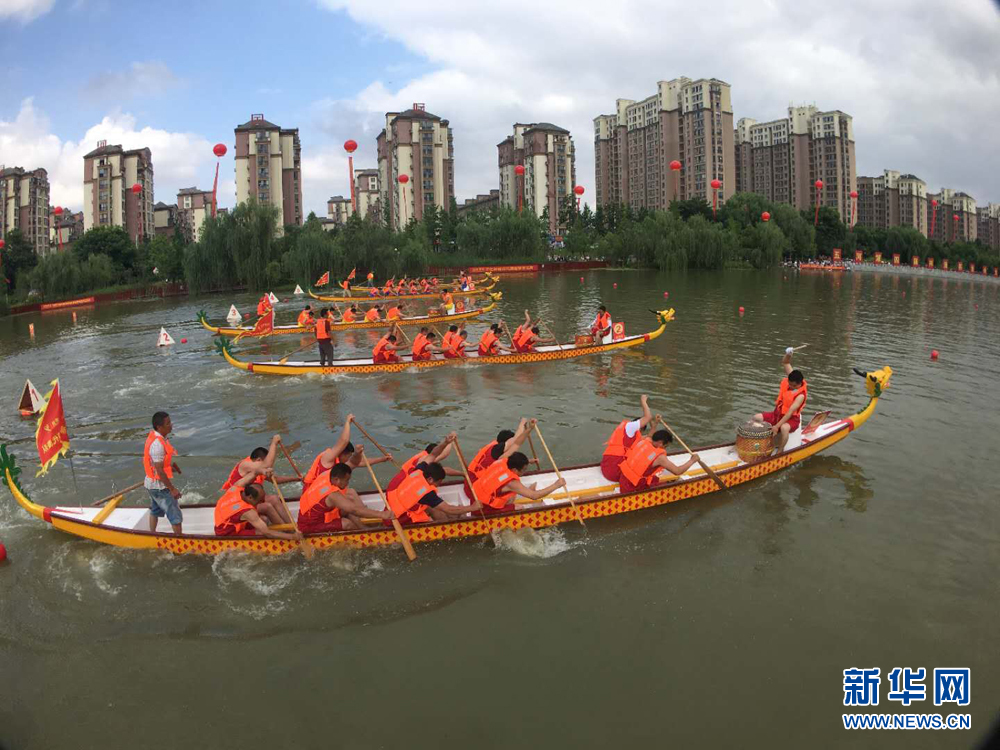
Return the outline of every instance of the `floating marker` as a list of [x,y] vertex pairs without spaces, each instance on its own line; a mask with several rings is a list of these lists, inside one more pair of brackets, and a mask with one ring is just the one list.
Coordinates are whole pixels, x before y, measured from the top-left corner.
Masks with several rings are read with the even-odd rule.
[[269,292],[268,294],[268,298],[272,306],[277,304],[280,300],[275,296],[273,292]]
[[34,324],[33,323],[29,323],[29,333],[31,338],[34,338],[35,334]]
[[243,318],[246,319],[250,318],[250,313],[244,313]]
[[663,295],[665,299],[669,297],[669,292],[665,291],[664,291]]
[[162,326],[157,342],[157,347],[160,347],[172,345],[176,342],[174,340],[166,330]]
[[78,323],[77,322],[77,314],[74,310],[72,313],[72,319],[74,324]]
[[584,281],[584,277],[581,276],[580,278],[580,282],[583,283]]
[[226,319],[231,325],[235,325],[240,322],[241,316],[235,305],[231,305],[231,307]]
[[931,360],[937,360],[939,356],[939,354],[938,350],[932,350],[931,355]]
[[19,401],[18,409],[21,415],[25,417],[29,417],[40,413],[45,404],[44,399],[31,382],[30,379],[27,379]]
[[617,283],[614,283],[613,286],[614,289],[617,289]]
[[182,338],[181,341],[182,344],[186,344],[187,343],[187,339],[186,338]]
[[294,295],[299,296],[303,295],[304,293],[300,285],[296,285],[294,292]]
[[0,563],[4,562],[7,558],[7,552],[5,546],[0,542]]
[[742,306],[740,306],[738,310],[741,315],[745,313],[745,308]]

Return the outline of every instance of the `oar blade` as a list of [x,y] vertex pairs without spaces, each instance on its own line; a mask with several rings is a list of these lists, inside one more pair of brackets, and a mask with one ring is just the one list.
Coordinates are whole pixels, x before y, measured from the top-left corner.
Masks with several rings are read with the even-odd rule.
[[397,518],[393,518],[392,523],[395,530],[402,543],[404,551],[410,562],[415,561],[417,556],[408,536]]

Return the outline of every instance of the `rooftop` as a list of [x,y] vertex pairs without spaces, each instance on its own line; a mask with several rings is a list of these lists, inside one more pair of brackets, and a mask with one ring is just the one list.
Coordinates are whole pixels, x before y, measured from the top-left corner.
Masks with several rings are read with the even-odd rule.
[[549,122],[541,122],[539,123],[534,123],[528,127],[528,131],[533,130],[555,131],[561,133],[568,134],[571,132],[566,129]]
[[262,115],[255,115],[247,122],[237,126],[234,130],[239,131],[264,130],[280,129],[278,126],[264,119]]

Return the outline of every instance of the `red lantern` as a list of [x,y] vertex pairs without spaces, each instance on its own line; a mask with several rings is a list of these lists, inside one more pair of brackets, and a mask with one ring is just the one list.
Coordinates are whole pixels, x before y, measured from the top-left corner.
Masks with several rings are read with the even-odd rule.
[[722,184],[720,180],[716,179],[713,179],[710,184],[713,190],[713,220],[716,216],[717,206],[718,191],[721,187]]
[[348,179],[350,187],[351,198],[352,214],[357,212],[357,203],[353,163],[353,153],[357,148],[357,142],[352,139],[348,139],[344,144],[344,148],[349,156],[349,170]]
[[669,165],[671,170],[676,172],[682,168],[682,163],[678,160],[672,160]]
[[407,174],[403,173],[405,174],[400,174],[398,177],[398,181],[399,183],[404,185],[408,182],[409,178]]
[[959,219],[960,218],[958,214],[953,214],[953,220],[957,222]]
[[720,189],[722,184],[720,180],[716,179],[713,179],[710,184],[713,190],[717,190]]
[[936,199],[932,199],[931,201],[931,205],[934,207],[936,207],[938,205],[938,201]]
[[5,242],[1,237],[0,239],[0,249],[3,249],[5,246]]
[[213,153],[219,158],[225,156],[227,152],[227,147],[221,143],[217,143],[213,148]]
[[523,176],[525,172],[525,169],[523,165],[516,165],[514,170],[516,175],[519,176]]
[[681,161],[675,159],[669,163],[669,167],[675,173],[674,181],[675,185],[674,196],[674,200],[677,200],[679,196],[679,173],[682,167]]
[[850,193],[850,197],[853,199],[857,199],[858,197],[858,192],[856,191],[851,191]]
[[761,215],[761,219],[765,222],[769,221],[771,217],[770,213],[766,211],[764,211]]
[[579,196],[583,195],[585,191],[584,187],[580,185],[578,185],[574,187],[574,193]]
[[822,180],[816,180],[814,184],[815,187],[817,191],[818,191],[822,189],[824,184]]
[[518,185],[518,213],[522,213],[523,203],[523,193],[524,183],[523,176],[525,173],[525,167],[519,164],[514,167],[515,175],[522,178]]
[[131,189],[134,194],[139,194],[142,190],[142,186],[138,183],[134,183],[136,184],[133,184]]
[[814,222],[814,226],[818,226],[818,214],[820,201],[819,194],[823,187],[824,182],[823,184],[822,180],[817,179],[814,184],[816,191],[815,213]]
[[58,206],[55,206],[53,210],[54,215],[61,215],[63,211],[62,207]]
[[358,145],[353,139],[348,139],[344,144],[344,148],[349,154],[354,152],[357,149]]

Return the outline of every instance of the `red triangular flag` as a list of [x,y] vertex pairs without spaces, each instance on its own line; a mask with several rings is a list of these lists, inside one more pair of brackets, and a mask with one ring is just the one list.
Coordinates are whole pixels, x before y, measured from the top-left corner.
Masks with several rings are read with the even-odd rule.
[[258,319],[254,328],[248,335],[258,336],[267,335],[271,333],[273,329],[274,311],[272,307],[265,315]]
[[320,287],[325,286],[329,283],[330,277],[329,270],[323,274],[315,284],[316,287]]
[[53,465],[61,455],[65,455],[69,448],[69,440],[59,386],[58,379],[52,381],[53,389],[50,394],[38,420],[38,426],[36,432],[36,446],[38,451],[41,468],[36,476],[42,476]]
[[353,280],[356,276],[356,268],[355,266],[350,273],[347,278],[348,281]]

